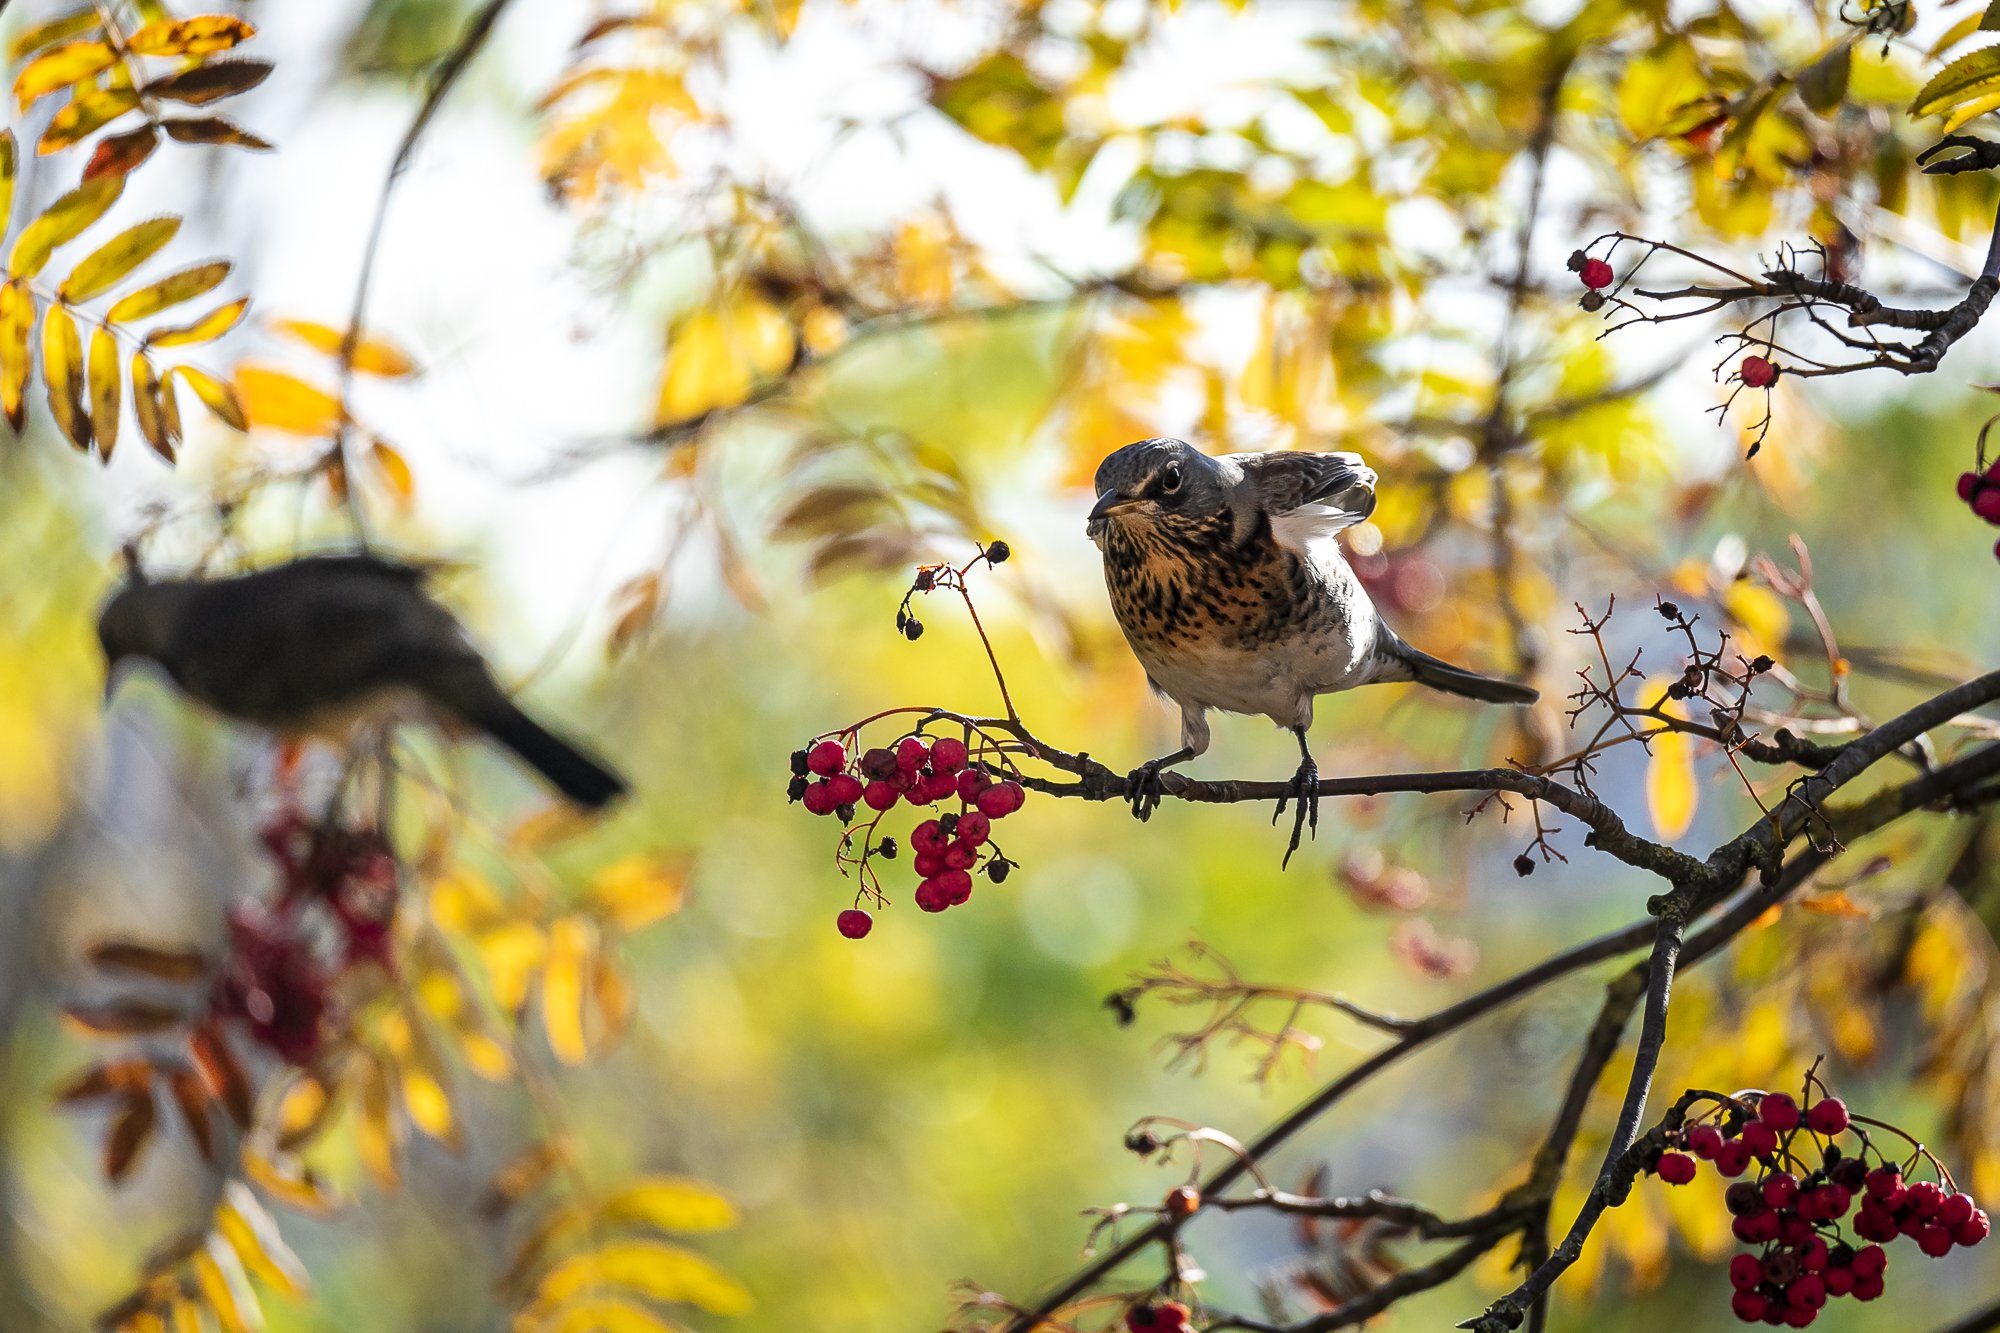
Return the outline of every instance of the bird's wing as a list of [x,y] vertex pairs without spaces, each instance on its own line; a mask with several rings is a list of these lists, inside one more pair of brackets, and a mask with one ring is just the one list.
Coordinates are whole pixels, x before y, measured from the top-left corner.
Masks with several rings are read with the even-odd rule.
[[1261,510],[1269,516],[1279,542],[1301,552],[1311,543],[1368,518],[1375,506],[1376,473],[1356,453],[1280,451],[1231,455],[1229,460],[1241,467],[1245,485],[1251,488]]

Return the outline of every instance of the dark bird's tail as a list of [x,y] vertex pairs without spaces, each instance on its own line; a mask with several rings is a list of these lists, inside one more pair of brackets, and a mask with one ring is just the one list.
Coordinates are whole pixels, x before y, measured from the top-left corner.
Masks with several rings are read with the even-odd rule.
[[1489,677],[1458,667],[1418,650],[1387,631],[1386,655],[1393,663],[1392,673],[1385,675],[1384,679],[1408,679],[1442,692],[1490,703],[1514,705],[1531,705],[1539,699],[1538,691],[1524,684]]
[[628,790],[625,780],[545,729],[506,699],[500,698],[471,720],[547,779],[551,785],[576,804],[594,810],[605,806]]

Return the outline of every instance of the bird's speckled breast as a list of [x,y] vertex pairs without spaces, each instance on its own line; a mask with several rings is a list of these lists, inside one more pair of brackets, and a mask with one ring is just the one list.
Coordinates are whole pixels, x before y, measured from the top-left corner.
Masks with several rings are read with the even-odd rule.
[[1363,662],[1352,631],[1358,590],[1344,567],[1329,572],[1277,542],[1265,518],[1243,541],[1236,541],[1230,514],[1201,518],[1164,515],[1156,523],[1106,523],[1102,542],[1106,582],[1115,613],[1133,649],[1157,686],[1180,703],[1289,719],[1308,706],[1311,694],[1343,685]]

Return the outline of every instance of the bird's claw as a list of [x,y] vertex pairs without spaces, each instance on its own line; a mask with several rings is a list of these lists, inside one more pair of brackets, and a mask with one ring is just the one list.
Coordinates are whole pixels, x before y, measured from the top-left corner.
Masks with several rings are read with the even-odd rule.
[[1134,769],[1127,778],[1126,795],[1134,817],[1145,822],[1159,806],[1164,796],[1160,761],[1149,761]]
[[1280,798],[1272,819],[1274,827],[1285,811],[1289,801],[1297,799],[1293,826],[1281,868],[1288,868],[1290,859],[1300,846],[1303,834],[1308,832],[1316,838],[1319,798],[1319,776],[1316,766],[1311,759],[1306,759],[1287,785],[1286,791]]

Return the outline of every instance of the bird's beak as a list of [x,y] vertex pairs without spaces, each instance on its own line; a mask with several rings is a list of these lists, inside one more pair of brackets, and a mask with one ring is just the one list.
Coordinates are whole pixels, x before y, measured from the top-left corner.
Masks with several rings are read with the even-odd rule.
[[1088,522],[1094,523],[1105,518],[1114,511],[1139,503],[1136,497],[1124,496],[1115,491],[1108,491],[1098,496],[1095,504],[1088,517]]

